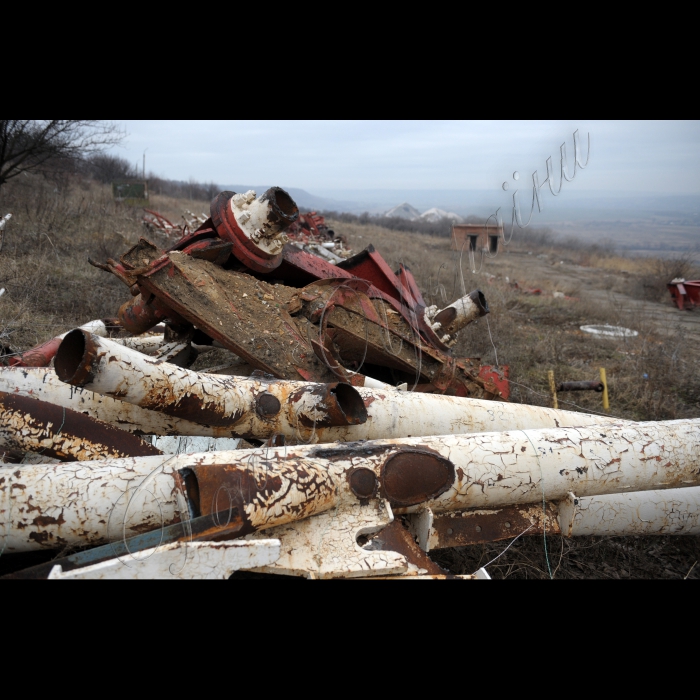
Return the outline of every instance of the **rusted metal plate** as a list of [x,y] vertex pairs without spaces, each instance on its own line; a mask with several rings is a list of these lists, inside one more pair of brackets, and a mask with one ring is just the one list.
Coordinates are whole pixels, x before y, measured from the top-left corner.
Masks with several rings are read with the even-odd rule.
[[421,343],[415,336],[410,337],[410,330],[405,327],[401,328],[402,320],[389,314],[388,326],[370,321],[362,307],[352,303],[352,299],[345,299],[342,304],[334,304],[325,314],[324,321],[331,328],[330,335],[338,348],[341,357],[346,364],[357,363],[360,372],[363,364],[394,368],[404,373],[410,389],[417,384],[432,383],[436,388],[444,391],[451,387],[465,390],[466,395],[478,398],[484,397],[483,380],[477,376],[478,366],[471,370],[466,369],[468,360],[458,365],[450,358],[440,356],[439,352]]
[[449,489],[453,484],[455,477],[454,465],[448,460],[428,450],[405,449],[388,458],[382,468],[381,478],[383,495],[395,506],[411,506],[435,498]]
[[302,336],[290,314],[300,309],[295,290],[281,285],[272,285],[241,273],[226,271],[207,261],[194,259],[174,251],[167,266],[139,278],[139,284],[191,323],[256,368],[280,378],[300,378],[317,381],[333,381],[337,379],[317,358],[308,340]]
[[409,531],[398,518],[396,519],[374,536],[365,547],[365,549],[374,549],[397,552],[405,556],[408,562],[416,568],[411,572],[417,576],[427,575],[452,578],[450,572],[444,569],[430,559],[427,555],[418,545]]
[[23,451],[39,452],[64,461],[84,461],[133,456],[159,455],[161,451],[136,436],[73,410],[42,401],[0,391],[0,440]]
[[[339,267],[355,276],[368,281],[378,289],[399,302],[405,304],[410,308],[414,308],[418,302],[413,297],[409,288],[402,283],[402,279],[394,273],[379,253],[375,249],[371,244],[365,250],[337,265]],[[407,278],[406,271],[402,277]]]
[[435,516],[428,535],[428,551],[511,539],[527,531],[527,535],[540,535],[546,530],[547,534],[561,534],[557,517],[558,509],[549,502],[545,513],[541,505],[507,506],[499,509],[455,512]]
[[490,395],[501,398],[502,400],[507,401],[510,395],[509,370],[509,365],[502,365],[498,367],[487,366],[485,365],[480,367],[479,372],[479,376],[484,382],[484,388]]

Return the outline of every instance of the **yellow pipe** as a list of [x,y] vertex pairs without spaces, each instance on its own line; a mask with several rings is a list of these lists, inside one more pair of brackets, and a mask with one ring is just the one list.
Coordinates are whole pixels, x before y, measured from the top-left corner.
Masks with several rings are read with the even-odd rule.
[[610,409],[609,403],[608,388],[606,377],[606,372],[605,368],[600,368],[600,379],[604,387],[603,392],[602,401],[603,399],[603,409],[608,413]]
[[552,396],[553,406],[554,409],[558,409],[558,401],[555,382],[554,378],[554,374],[553,370],[549,370],[548,375],[550,391]]

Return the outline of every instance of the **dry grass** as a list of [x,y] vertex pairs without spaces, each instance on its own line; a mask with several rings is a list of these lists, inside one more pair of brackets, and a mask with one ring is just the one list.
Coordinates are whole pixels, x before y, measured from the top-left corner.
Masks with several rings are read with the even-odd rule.
[[[7,289],[0,301],[0,344],[18,353],[92,319],[114,317],[120,305],[129,298],[129,293],[116,278],[90,265],[88,257],[100,262],[121,255],[145,233],[141,220],[143,209],[113,202],[110,188],[92,183],[77,183],[62,188],[38,178],[29,178],[3,187],[0,191],[0,211],[13,213],[13,217],[7,228],[3,250],[0,254],[0,286]],[[176,221],[186,208],[196,212],[209,209],[206,203],[154,197],[149,206],[161,209]],[[167,238],[156,235],[154,242],[166,246]]]

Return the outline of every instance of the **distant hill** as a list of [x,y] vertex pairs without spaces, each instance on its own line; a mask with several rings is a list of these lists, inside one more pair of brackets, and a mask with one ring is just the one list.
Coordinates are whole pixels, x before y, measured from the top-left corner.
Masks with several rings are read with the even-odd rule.
[[455,223],[463,223],[463,218],[454,212],[450,212],[434,207],[424,212],[421,216],[422,219],[431,222],[436,223],[446,218],[451,220]]
[[386,212],[384,216],[391,218],[392,217],[406,219],[411,221],[415,221],[421,218],[421,212],[409,204],[405,202],[404,203],[393,208]]

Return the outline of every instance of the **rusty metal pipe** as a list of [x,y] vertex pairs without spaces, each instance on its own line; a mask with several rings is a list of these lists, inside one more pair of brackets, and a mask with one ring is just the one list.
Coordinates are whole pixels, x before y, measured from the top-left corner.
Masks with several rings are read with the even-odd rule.
[[282,261],[282,251],[288,239],[283,231],[298,219],[299,213],[298,207],[288,193],[278,187],[273,187],[256,200],[256,193],[252,190],[245,193],[222,192],[213,201],[211,205],[212,220],[219,237],[232,245],[231,253],[248,267],[258,272],[266,273],[278,267]]
[[166,319],[172,316],[172,313],[167,309],[160,306],[155,299],[152,303],[146,302],[141,294],[138,294],[121,306],[118,313],[118,317],[122,327],[132,334],[137,335],[148,331]]
[[169,415],[214,426],[226,427],[237,436],[267,439],[275,434],[283,434],[290,440],[304,443],[345,441],[478,432],[516,428],[561,427],[619,422],[619,420],[539,407],[428,394],[351,387],[347,385],[322,385],[304,382],[264,381],[198,373],[156,361],[105,339],[97,339],[77,330],[65,340],[57,356],[56,367],[59,378],[71,384]]
[[590,390],[598,392],[603,392],[604,388],[603,382],[595,381],[572,381],[570,382],[566,382],[560,383],[557,387],[557,392],[574,391],[583,391]]
[[[117,522],[127,518],[123,531],[141,532],[174,522],[180,517],[235,511],[239,535],[300,520],[334,508],[387,500],[395,512],[415,512],[428,508],[434,513],[564,500],[573,491],[581,498],[621,492],[700,486],[699,442],[700,419],[603,427],[554,429],[324,445],[311,445],[174,456],[168,459],[149,457],[65,465],[33,466],[13,471],[14,467],[0,469],[1,519],[14,552],[37,547],[36,537],[50,544],[60,538],[81,543],[92,537],[106,537],[105,516],[125,498],[124,492],[139,493],[138,508],[119,509]],[[46,518],[38,531],[32,524],[36,506]],[[61,529],[59,514],[71,527]]]
[[0,391],[0,445],[26,452],[38,452],[65,461],[84,461],[131,456],[161,455],[161,451],[134,435],[75,411],[38,400]]
[[61,382],[52,368],[6,368],[0,367],[0,390],[12,394],[41,400],[57,406],[68,408],[137,435],[178,436],[197,436],[219,438],[230,438],[233,432],[226,427],[206,425],[168,416],[162,413],[146,409]]
[[347,384],[324,384],[255,380],[201,374],[155,360],[105,339],[98,338],[79,329],[65,337],[56,359],[56,373],[62,381],[175,417],[215,426],[234,428],[238,437],[266,439],[277,433],[300,438],[309,430],[357,424],[366,421],[367,413],[362,398],[354,388]]
[[568,537],[587,536],[700,535],[700,487],[683,488],[579,497],[571,493],[562,501],[546,503],[546,511],[541,503],[510,505],[435,514],[427,508],[409,518],[409,527],[421,549],[426,552],[434,550],[506,540],[526,531],[529,536],[558,535]]
[[427,307],[424,312],[425,321],[439,337],[442,343],[450,347],[456,343],[458,332],[477,319],[489,314],[489,308],[484,295],[480,290],[475,290],[441,310],[434,306]]
[[[68,333],[64,333],[46,342],[9,359],[7,364],[12,367],[47,367],[53,359],[63,339]],[[91,333],[101,336],[107,336],[107,331],[105,322],[101,320],[94,320],[80,327]]]

